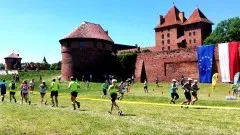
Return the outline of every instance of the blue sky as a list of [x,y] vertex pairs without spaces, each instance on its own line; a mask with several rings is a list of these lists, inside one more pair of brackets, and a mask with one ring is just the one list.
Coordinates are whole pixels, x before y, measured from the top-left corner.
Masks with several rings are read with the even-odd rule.
[[[156,26],[159,21],[159,14],[165,15],[174,2],[170,0],[117,0],[119,1],[111,0],[49,0],[0,0],[0,63],[4,62],[3,58],[13,52],[19,53],[23,60],[23,62],[28,62],[32,61],[40,63],[45,55],[49,63],[60,61],[61,57],[60,45],[58,41],[69,33],[75,28],[85,21],[101,24],[104,29],[108,30],[111,38],[117,43],[127,44],[131,45],[138,44],[143,47],[146,46],[153,46],[155,41],[155,36],[153,28]],[[180,11],[184,11],[187,18],[189,17],[197,5],[209,19],[216,24],[222,20],[232,17],[239,16],[239,0],[174,0],[176,6]]]

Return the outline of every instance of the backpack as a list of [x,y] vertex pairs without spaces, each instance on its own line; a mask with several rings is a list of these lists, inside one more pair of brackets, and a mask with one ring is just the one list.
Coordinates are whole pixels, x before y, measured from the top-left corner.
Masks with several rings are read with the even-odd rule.
[[12,83],[11,88],[11,90],[15,90],[16,86],[16,84],[14,83]]

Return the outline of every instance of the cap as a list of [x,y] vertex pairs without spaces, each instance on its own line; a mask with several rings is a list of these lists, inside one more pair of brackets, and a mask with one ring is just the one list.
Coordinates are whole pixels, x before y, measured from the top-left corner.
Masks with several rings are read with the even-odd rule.
[[192,79],[190,78],[188,78],[188,81],[192,81]]
[[198,82],[198,80],[194,80],[194,82]]
[[41,81],[44,82],[45,82],[45,80]]
[[172,82],[176,82],[176,79],[172,79]]
[[112,79],[112,82],[117,82],[117,80],[116,79]]

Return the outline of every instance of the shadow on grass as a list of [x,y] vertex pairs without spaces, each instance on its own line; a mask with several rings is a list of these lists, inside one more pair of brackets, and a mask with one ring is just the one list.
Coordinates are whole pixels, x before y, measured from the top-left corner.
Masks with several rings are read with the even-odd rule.
[[136,116],[136,114],[121,114],[121,116]]

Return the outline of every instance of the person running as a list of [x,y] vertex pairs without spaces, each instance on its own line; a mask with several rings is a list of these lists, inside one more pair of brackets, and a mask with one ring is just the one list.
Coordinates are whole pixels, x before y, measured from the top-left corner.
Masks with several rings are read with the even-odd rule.
[[158,87],[160,87],[158,83],[159,83],[159,80],[157,76],[155,83],[156,81],[156,87],[160,88]]
[[[52,107],[56,106],[57,108],[58,106],[58,95],[59,85],[56,81],[56,79],[53,79],[51,85],[51,94],[50,95],[52,103]],[[52,98],[55,97],[55,100]]]
[[17,86],[16,88],[16,84],[14,80],[13,79],[9,85],[9,87],[10,93],[9,91],[10,97],[10,102],[12,101],[12,97],[14,99],[15,103],[17,102],[15,97]]
[[144,85],[144,92],[147,93],[148,93],[148,83],[146,79],[145,78]]
[[238,93],[238,88],[239,88],[238,84],[233,84],[232,86],[233,92],[233,96],[237,95],[236,96],[239,94]]
[[105,98],[106,98],[108,88],[109,86],[108,81],[107,79],[103,85],[102,83],[103,95],[100,97]]
[[74,110],[76,110],[76,103],[79,110],[80,107],[80,102],[76,101],[76,98],[78,94],[78,88],[80,88],[79,84],[78,83],[74,77],[71,77],[71,82],[69,84],[68,89],[71,89],[71,99]]
[[2,103],[4,100],[6,92],[6,88],[7,88],[5,80],[3,80],[1,84],[0,82],[0,87],[1,91]]
[[[48,88],[45,81],[43,80],[39,87],[40,91],[41,101],[41,106],[43,103],[43,101],[45,105],[47,105],[47,100],[44,99],[44,96],[45,98],[47,88]],[[45,101],[46,102],[44,102],[44,101]]]
[[190,78],[188,78],[188,82],[185,83],[182,87],[184,91],[185,98],[186,98],[184,102],[181,104],[185,104],[189,105],[191,101],[191,95],[190,91],[193,89],[191,87],[192,83],[192,79]]
[[181,85],[183,86],[185,83],[185,77],[183,75],[180,81]]
[[118,96],[118,100],[122,100],[124,96],[124,86],[125,88],[124,83],[122,80],[120,84],[118,87],[119,93],[121,95]]
[[32,79],[29,84],[30,86],[30,94],[34,94],[33,93],[35,87],[35,84],[34,79]]
[[192,89],[192,95],[194,99],[191,101],[191,105],[194,105],[196,101],[198,101],[197,91],[201,88],[198,87],[198,81],[196,80],[194,80],[194,82],[191,87]]
[[88,90],[89,88],[90,90],[90,81],[87,80],[86,85]]
[[109,112],[109,114],[112,114],[113,107],[115,106],[117,108],[119,116],[120,115],[122,115],[122,112],[116,102],[117,97],[118,95],[117,94],[118,86],[116,84],[117,80],[116,79],[112,79],[112,85],[109,86],[108,91],[109,93],[110,91],[111,101],[111,110],[107,112]]
[[171,92],[170,90],[171,96],[172,100],[171,98],[170,105],[171,103],[175,104],[175,102],[179,97],[178,92],[177,94],[178,86],[177,82],[174,78],[172,81],[171,88]]
[[30,106],[31,102],[29,99],[29,94],[28,96],[29,88],[29,87],[26,80],[24,80],[20,87],[21,89],[21,96],[22,94],[21,104],[23,104],[23,99],[25,99],[26,104],[28,102]]

